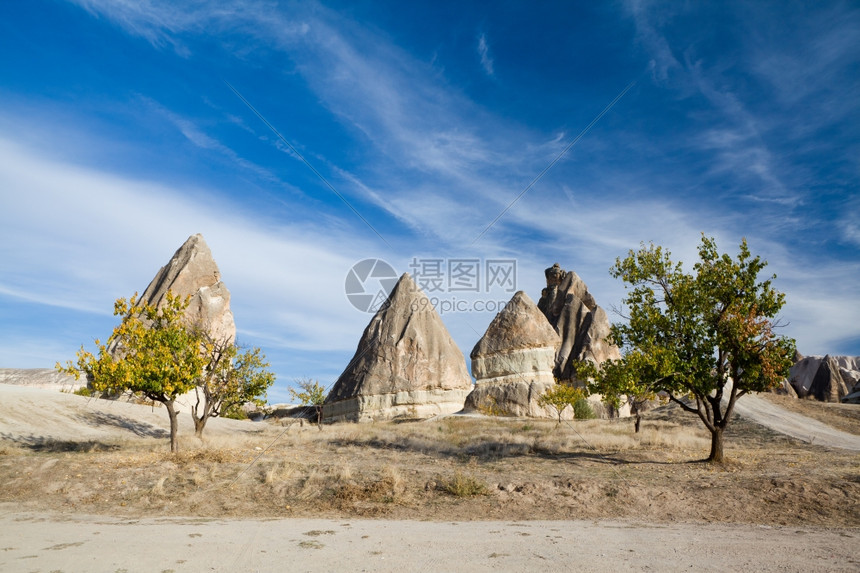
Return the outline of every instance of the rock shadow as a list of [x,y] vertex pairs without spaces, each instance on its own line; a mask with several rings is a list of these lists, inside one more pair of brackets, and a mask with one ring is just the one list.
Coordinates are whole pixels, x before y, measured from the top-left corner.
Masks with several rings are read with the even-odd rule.
[[48,437],[40,436],[14,436],[10,434],[1,433],[0,439],[11,442],[37,452],[55,453],[107,451],[120,449],[120,446],[116,444],[111,444],[96,440],[72,441],[74,440],[60,440]]
[[425,440],[404,438],[389,440],[375,438],[367,440],[343,438],[328,440],[328,444],[335,447],[351,446],[416,453],[451,458],[465,458],[474,459],[480,462],[527,456],[557,460],[580,460],[615,465],[640,463],[619,457],[614,454],[602,454],[598,452],[557,452],[540,448],[528,443],[487,440],[461,446],[442,443],[429,443]]
[[93,411],[76,416],[78,420],[94,427],[105,426],[111,426],[127,430],[140,437],[166,438],[170,436],[169,431],[159,427],[127,417],[111,413]]

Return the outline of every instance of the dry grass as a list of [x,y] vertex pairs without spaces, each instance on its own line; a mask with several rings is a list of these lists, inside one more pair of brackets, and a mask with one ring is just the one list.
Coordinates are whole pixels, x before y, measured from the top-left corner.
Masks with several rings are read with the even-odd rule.
[[489,489],[486,483],[475,477],[461,472],[456,472],[453,477],[443,483],[441,487],[445,491],[457,497],[471,497],[490,494]]
[[279,516],[341,517],[349,515],[431,519],[632,518],[657,521],[691,520],[860,526],[860,469],[853,454],[820,450],[776,435],[756,425],[735,420],[725,443],[731,462],[721,467],[699,462],[708,452],[709,437],[693,417],[664,408],[648,414],[639,434],[633,433],[632,420],[556,422],[507,418],[453,417],[423,422],[358,424],[271,426],[263,434],[230,436],[206,441],[184,440],[180,454],[169,454],[164,439],[140,438],[93,447],[25,445],[0,442],[0,502],[13,502],[24,507],[116,515]]

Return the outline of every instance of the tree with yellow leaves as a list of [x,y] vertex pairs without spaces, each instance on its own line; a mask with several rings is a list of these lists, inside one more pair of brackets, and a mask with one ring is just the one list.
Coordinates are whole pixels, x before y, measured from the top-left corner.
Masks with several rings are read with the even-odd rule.
[[203,341],[200,334],[186,325],[185,311],[189,304],[189,298],[183,299],[168,292],[164,303],[157,307],[139,301],[137,293],[128,300],[121,298],[115,302],[114,315],[123,317],[105,344],[95,341],[98,350],[96,356],[82,347],[77,354],[77,362],[68,361],[65,367],[57,363],[56,368],[77,378],[84,373],[92,389],[101,392],[128,392],[141,394],[154,401],[162,403],[167,410],[170,421],[170,443],[172,452],[178,451],[178,423],[175,402],[177,397],[194,389],[204,370],[206,359],[201,352]]

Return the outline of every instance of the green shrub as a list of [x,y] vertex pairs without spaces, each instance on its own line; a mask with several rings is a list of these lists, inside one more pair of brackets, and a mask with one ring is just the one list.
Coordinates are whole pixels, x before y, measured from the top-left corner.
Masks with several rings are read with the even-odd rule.
[[242,404],[231,404],[222,408],[221,416],[225,418],[233,419],[238,420],[248,420],[248,414],[244,409]]
[[564,410],[569,406],[573,409],[574,418],[579,419],[591,419],[595,417],[594,411],[586,400],[587,392],[585,388],[578,388],[569,383],[559,382],[544,392],[538,399],[538,404],[543,407],[550,408],[555,411],[558,418],[558,423],[561,424]]
[[92,397],[93,393],[91,389],[86,386],[82,386],[73,392],[74,395],[82,396],[87,397]]
[[586,419],[594,419],[596,416],[592,407],[586,398],[580,398],[574,402],[573,407],[574,415],[575,419],[583,420]]

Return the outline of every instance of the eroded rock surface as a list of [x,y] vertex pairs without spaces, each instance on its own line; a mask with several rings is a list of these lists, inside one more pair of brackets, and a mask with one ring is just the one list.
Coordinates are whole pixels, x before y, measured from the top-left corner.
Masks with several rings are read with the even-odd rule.
[[789,381],[800,398],[810,397],[827,402],[839,402],[854,391],[860,384],[860,357],[827,355],[825,356],[809,356],[801,359],[792,366],[789,376]]
[[221,280],[221,274],[208,246],[200,233],[189,238],[174,254],[168,263],[159,270],[140,298],[141,302],[156,306],[163,303],[168,291],[183,297],[190,296],[191,300],[186,312],[190,323],[207,328],[215,339],[235,341],[236,331],[233,314],[230,308],[230,292]]
[[76,380],[74,376],[59,372],[55,369],[0,369],[0,383],[5,384],[19,385],[67,392],[73,392],[86,385],[86,377],[84,376]]
[[562,340],[532,300],[526,293],[520,290],[494,319],[483,336],[471,352],[472,373],[476,380],[475,387],[466,399],[465,409],[491,414],[522,416],[551,417],[555,414],[537,404],[539,396],[554,384],[553,370],[557,351]]
[[467,372],[464,357],[426,296],[417,286],[409,274],[405,272],[392,290],[386,303],[373,317],[363,333],[354,356],[328,395],[323,410],[323,419],[327,421],[366,421],[390,419],[397,417],[423,418],[460,411],[472,387],[471,378]]
[[607,341],[611,325],[605,311],[598,305],[585,284],[575,272],[562,270],[557,262],[545,271],[547,284],[538,303],[538,307],[561,337],[561,345],[556,356],[554,372],[557,379],[566,381],[575,379],[573,364],[579,360],[587,360],[599,364],[607,360],[620,358],[619,349]]

